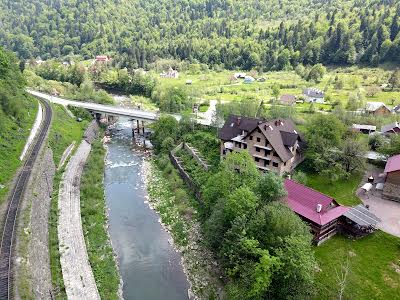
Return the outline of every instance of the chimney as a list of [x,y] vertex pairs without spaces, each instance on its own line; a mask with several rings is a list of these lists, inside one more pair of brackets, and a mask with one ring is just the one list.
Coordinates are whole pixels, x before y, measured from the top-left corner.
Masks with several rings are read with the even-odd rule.
[[322,204],[317,204],[317,205],[316,209],[317,213],[320,213],[322,209]]
[[241,117],[238,117],[237,120],[237,125],[239,126],[241,121]]

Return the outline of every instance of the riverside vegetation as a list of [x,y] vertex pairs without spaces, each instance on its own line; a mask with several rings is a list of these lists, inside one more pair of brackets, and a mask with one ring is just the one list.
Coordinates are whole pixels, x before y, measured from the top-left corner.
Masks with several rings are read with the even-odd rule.
[[[286,193],[282,187],[282,179],[270,173],[260,176],[251,158],[244,152],[229,155],[220,163],[218,159],[219,143],[213,131],[196,126],[188,126],[184,118],[181,124],[171,117],[162,117],[153,126],[154,132],[152,139],[156,154],[155,176],[163,176],[154,185],[150,184],[150,199],[153,195],[152,190],[161,181],[155,197],[164,199],[159,211],[167,224],[179,223],[188,219],[200,226],[201,242],[213,255],[204,260],[211,264],[215,261],[219,267],[208,273],[220,272],[222,289],[215,289],[218,285],[210,286],[209,293],[216,293],[219,298],[238,299],[259,299],[270,296],[276,299],[284,299],[292,295],[300,298],[329,299],[337,297],[340,292],[340,282],[336,274],[346,268],[350,270],[343,293],[344,297],[384,299],[394,297],[398,291],[399,278],[397,273],[399,256],[397,251],[399,239],[379,231],[359,241],[354,241],[338,235],[319,247],[310,246],[311,238],[307,226],[289,209],[276,201]],[[330,187],[333,183],[338,189],[343,191],[338,201],[348,205],[360,203],[353,193],[359,182],[348,178],[359,178],[359,169],[350,170],[348,176],[343,165],[343,179],[327,174],[318,178],[312,169],[319,167],[313,142],[327,138],[337,142],[340,151],[340,145],[348,140],[350,132],[335,130],[343,124],[337,117],[330,115],[317,115],[304,126],[307,135],[313,135],[302,176],[295,174],[294,178],[302,179],[307,184],[316,184],[317,180],[325,183],[317,189],[328,194],[333,192]],[[167,153],[182,141],[190,142],[212,166],[208,173],[182,149],[176,153],[184,167],[201,191],[201,202],[195,201],[192,192],[187,189],[169,160]],[[191,227],[169,226],[184,256],[186,252],[194,252],[192,247],[181,247],[188,244],[188,237]],[[380,256],[379,262],[367,265],[368,257]],[[351,161],[362,168],[363,163],[358,161],[357,151]],[[323,126],[324,131],[314,130],[326,122],[333,126]],[[332,169],[341,170],[339,158]],[[196,269],[189,271],[193,278],[199,276]],[[368,248],[368,256],[362,252],[364,248]],[[364,289],[365,281],[372,288]],[[387,245],[385,251],[380,245]],[[322,156],[324,151],[319,151]],[[174,212],[171,216],[170,209]]]
[[99,138],[93,143],[89,157],[83,171],[81,185],[81,213],[83,230],[89,259],[94,275],[99,294],[102,299],[119,299],[119,293],[120,277],[116,266],[116,262],[107,229],[107,216],[105,199],[104,194],[104,161],[106,153],[102,142]]

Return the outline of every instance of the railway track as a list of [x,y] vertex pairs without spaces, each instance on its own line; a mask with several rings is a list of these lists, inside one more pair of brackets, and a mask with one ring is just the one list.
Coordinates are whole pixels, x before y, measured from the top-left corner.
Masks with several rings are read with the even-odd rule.
[[51,123],[52,114],[52,110],[48,102],[40,99],[45,108],[45,117],[38,136],[17,178],[17,180],[8,202],[7,212],[2,233],[0,251],[0,299],[12,299],[13,295],[13,258],[15,235],[19,206],[30,177],[32,169],[34,165]]

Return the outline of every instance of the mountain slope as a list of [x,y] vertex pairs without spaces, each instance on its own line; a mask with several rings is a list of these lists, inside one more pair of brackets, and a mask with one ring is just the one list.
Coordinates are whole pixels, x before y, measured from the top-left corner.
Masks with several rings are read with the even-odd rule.
[[272,0],[266,1],[250,0],[246,1],[232,0],[153,0],[62,0],[46,1],[42,0],[18,1],[7,0],[1,2],[0,20],[3,25],[0,29],[0,39],[5,47],[16,52],[24,59],[40,56],[45,59],[73,54],[79,54],[87,58],[104,53],[112,54],[122,66],[143,67],[159,58],[193,59],[212,65],[219,64],[226,68],[246,68],[263,67],[269,69],[280,69],[300,63],[340,63],[351,64],[362,62],[373,64],[400,59],[400,47],[399,24],[400,6],[396,0]]
[[0,47],[0,204],[9,190],[11,180],[20,164],[19,158],[35,118],[38,107],[37,103],[31,99],[25,94],[24,87],[24,81],[21,73],[16,64],[16,60],[14,56],[4,51]]

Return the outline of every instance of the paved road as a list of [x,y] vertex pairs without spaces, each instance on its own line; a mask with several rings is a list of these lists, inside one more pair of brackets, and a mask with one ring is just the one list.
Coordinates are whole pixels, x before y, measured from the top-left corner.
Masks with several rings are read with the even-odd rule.
[[[378,228],[390,234],[400,237],[400,203],[395,201],[387,200],[382,198],[382,192],[377,190],[373,189],[368,193],[363,192],[360,188],[357,191],[357,196],[362,200],[364,204],[368,205],[371,212],[381,219],[381,221],[378,225]],[[383,173],[383,169],[379,169],[374,167],[367,171],[363,179],[362,184],[366,183],[369,176],[373,175],[376,179],[380,173]]]
[[[152,122],[158,119],[159,115],[157,113],[134,109],[128,108],[124,108],[116,106],[106,105],[88,102],[80,101],[67,100],[62,98],[53,96],[43,93],[31,90],[27,91],[34,96],[47,100],[53,103],[59,104],[65,106],[70,105],[72,106],[84,108],[95,112],[104,113],[117,116],[124,116],[139,120]],[[204,125],[211,125],[211,118],[206,118],[204,119],[196,119],[197,123]],[[178,121],[181,119],[181,115],[173,115]]]

